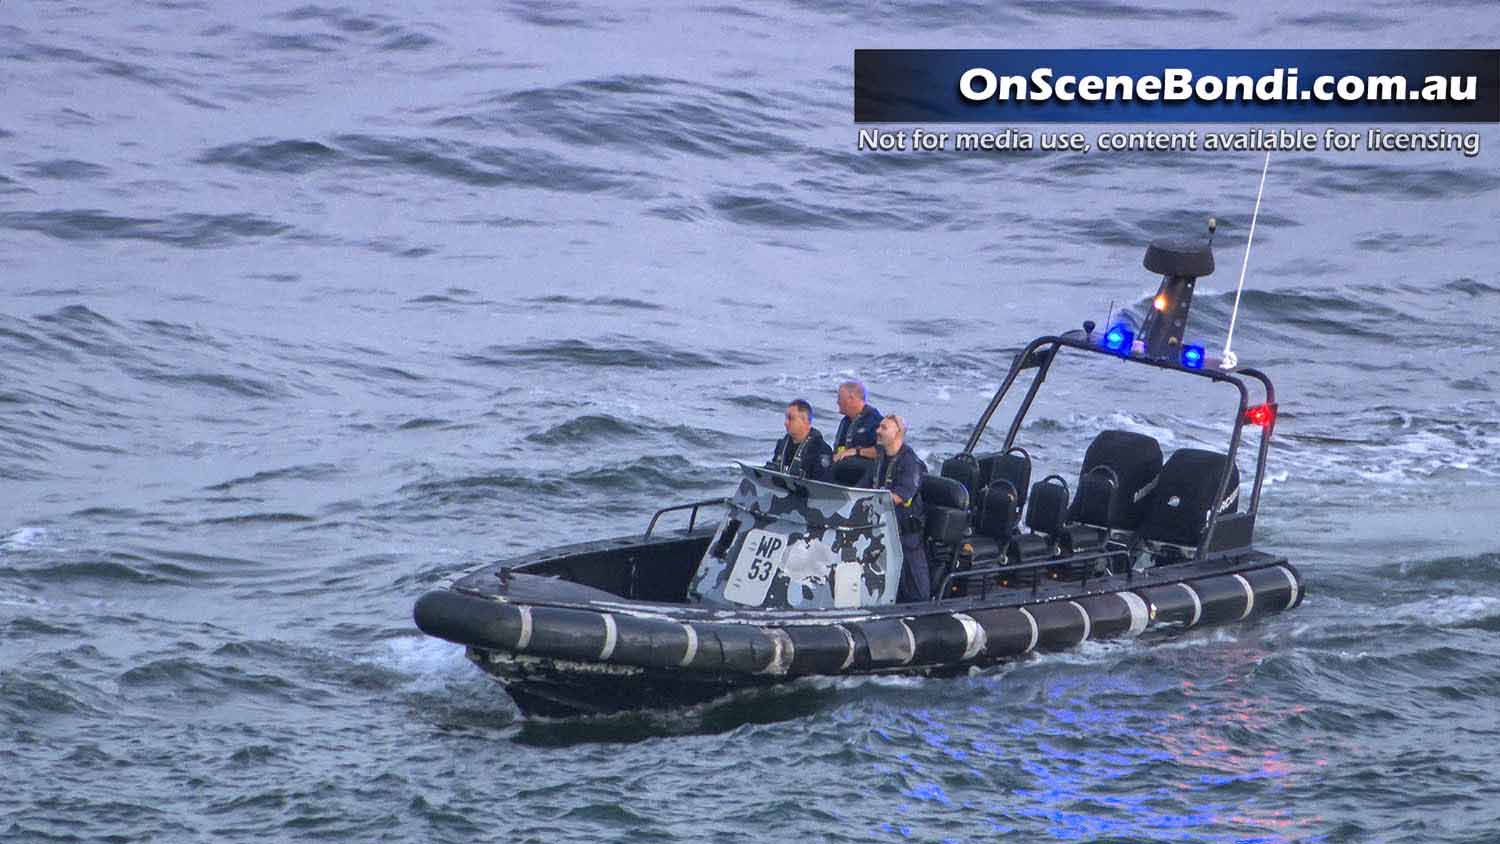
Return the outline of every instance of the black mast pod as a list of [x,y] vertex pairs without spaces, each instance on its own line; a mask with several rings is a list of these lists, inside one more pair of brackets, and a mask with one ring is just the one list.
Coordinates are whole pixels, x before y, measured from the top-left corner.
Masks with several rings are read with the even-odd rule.
[[1199,240],[1157,240],[1150,244],[1144,258],[1144,267],[1163,277],[1141,331],[1145,356],[1159,360],[1176,360],[1181,356],[1188,317],[1197,278],[1211,274],[1214,269],[1214,260],[1210,244]]

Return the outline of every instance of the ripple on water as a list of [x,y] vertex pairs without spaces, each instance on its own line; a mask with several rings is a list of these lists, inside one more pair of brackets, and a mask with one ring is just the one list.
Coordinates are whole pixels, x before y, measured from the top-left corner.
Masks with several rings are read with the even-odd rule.
[[488,346],[482,352],[459,355],[456,359],[465,364],[490,367],[510,367],[519,364],[535,364],[580,367],[668,370],[679,369],[718,369],[732,366],[765,362],[760,356],[737,350],[724,350],[711,354],[683,349],[658,341],[641,341],[619,338],[618,342],[605,343],[571,339],[504,346]]
[[221,247],[248,239],[273,237],[290,232],[292,227],[263,216],[250,213],[223,214],[181,213],[159,218],[122,216],[97,209],[77,209],[33,212],[0,212],[0,227],[35,232],[66,241],[137,240],[190,249]]

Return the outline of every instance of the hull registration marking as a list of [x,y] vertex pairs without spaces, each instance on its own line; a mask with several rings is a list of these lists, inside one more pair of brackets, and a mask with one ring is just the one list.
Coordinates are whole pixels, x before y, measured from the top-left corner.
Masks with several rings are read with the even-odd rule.
[[745,606],[759,607],[763,604],[773,581],[780,571],[788,550],[786,536],[759,529],[753,529],[746,533],[734,566],[724,588],[723,595],[726,600]]

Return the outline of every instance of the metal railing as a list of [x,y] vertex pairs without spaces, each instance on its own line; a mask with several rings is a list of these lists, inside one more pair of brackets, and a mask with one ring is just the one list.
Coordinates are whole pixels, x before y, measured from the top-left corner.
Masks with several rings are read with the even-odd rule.
[[[1044,573],[1049,569],[1066,569],[1101,559],[1122,558],[1129,560],[1129,551],[1117,548],[1032,562],[993,566],[950,572],[945,576],[938,594],[940,600],[950,597],[949,590],[955,581],[976,578],[985,578],[991,575],[1007,576],[1022,573],[1031,573],[1031,594],[1036,595],[1039,591]],[[1092,565],[1082,569],[1080,588],[1086,588],[1091,573]],[[982,580],[981,598],[987,596],[990,589],[988,580]],[[1127,580],[1133,579],[1133,567],[1126,572]]]
[[659,520],[665,513],[684,510],[691,510],[687,531],[690,532],[694,529],[700,508],[712,505],[727,505],[728,500],[724,498],[716,498],[670,506],[657,510],[652,517],[642,539],[650,539]]

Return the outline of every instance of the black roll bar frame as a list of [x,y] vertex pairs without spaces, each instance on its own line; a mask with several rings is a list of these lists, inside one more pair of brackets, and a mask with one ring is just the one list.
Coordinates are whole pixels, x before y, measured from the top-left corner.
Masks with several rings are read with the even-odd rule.
[[1228,384],[1235,387],[1239,395],[1238,408],[1229,443],[1226,466],[1204,536],[1195,550],[1195,559],[1202,559],[1211,545],[1219,519],[1218,502],[1224,502],[1252,398],[1244,377],[1256,380],[1264,389],[1264,403],[1271,411],[1270,421],[1263,427],[1256,458],[1256,467],[1250,503],[1244,515],[1250,519],[1252,529],[1260,501],[1269,446],[1277,414],[1274,386],[1266,374],[1254,367],[1226,371],[1213,366],[1213,361],[1205,360],[1203,369],[1189,368],[1174,360],[1155,359],[1133,354],[1122,354],[1104,348],[1093,339],[1093,335],[1078,330],[1059,335],[1044,335],[1033,340],[1015,356],[1005,378],[979,418],[961,453],[972,455],[994,414],[1022,371],[1033,368],[1038,371],[1007,431],[1001,452],[1010,451],[1039,390],[1062,348],[1067,348]]

